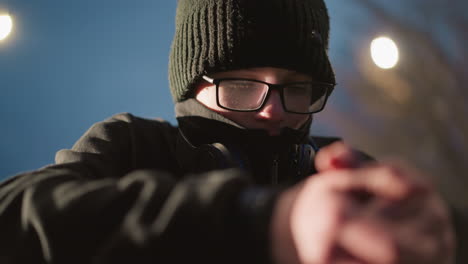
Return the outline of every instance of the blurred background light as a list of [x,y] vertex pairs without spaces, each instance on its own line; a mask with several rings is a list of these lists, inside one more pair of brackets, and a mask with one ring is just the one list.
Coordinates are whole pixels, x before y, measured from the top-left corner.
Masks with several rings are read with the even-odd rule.
[[11,33],[13,25],[13,22],[10,15],[4,14],[0,14],[0,40],[2,40],[8,37],[9,34]]
[[397,46],[395,42],[391,39],[387,37],[378,37],[372,41],[371,46],[371,55],[374,62],[377,66],[383,69],[388,69],[392,68],[396,66],[399,60],[399,51]]

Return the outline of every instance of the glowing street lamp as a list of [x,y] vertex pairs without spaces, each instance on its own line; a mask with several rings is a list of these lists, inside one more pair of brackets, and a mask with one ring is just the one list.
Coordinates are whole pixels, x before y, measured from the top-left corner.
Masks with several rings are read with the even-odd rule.
[[11,32],[12,31],[13,23],[11,16],[7,14],[0,14],[0,41],[8,37],[8,36]]
[[399,50],[395,42],[391,39],[387,37],[378,37],[372,41],[371,46],[371,56],[375,64],[379,67],[383,69],[388,69],[392,68],[396,66],[399,60]]

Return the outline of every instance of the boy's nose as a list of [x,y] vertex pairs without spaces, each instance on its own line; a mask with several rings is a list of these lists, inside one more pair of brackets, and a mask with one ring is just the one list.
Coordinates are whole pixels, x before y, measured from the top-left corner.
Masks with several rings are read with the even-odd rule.
[[271,91],[271,93],[268,99],[265,103],[263,107],[259,110],[257,115],[259,119],[267,120],[269,121],[280,122],[284,120],[286,114],[284,109],[282,103],[280,95],[278,91]]

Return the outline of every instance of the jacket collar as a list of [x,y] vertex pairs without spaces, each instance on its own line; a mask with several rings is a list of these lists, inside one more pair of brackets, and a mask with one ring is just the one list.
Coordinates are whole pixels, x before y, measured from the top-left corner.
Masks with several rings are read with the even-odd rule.
[[195,99],[192,98],[182,102],[176,103],[175,110],[180,129],[194,145],[203,144],[210,144],[215,142],[219,142],[229,144],[243,144],[243,142],[249,144],[255,143],[264,144],[299,144],[308,142],[311,118],[299,129],[284,128],[280,136],[269,136],[266,130],[258,129],[248,129],[217,113],[209,109]]
[[[244,169],[254,182],[260,184],[267,184],[292,183],[296,182],[302,177],[310,175],[312,169],[309,156],[300,155],[304,149],[300,146],[308,146],[308,129],[310,125],[310,121],[299,130],[285,128],[279,136],[269,136],[266,130],[248,129],[210,110],[194,99],[176,104],[176,112],[179,125],[179,132],[177,144],[178,160],[181,170],[186,173],[193,173],[233,167]],[[306,161],[301,165],[296,164],[300,160]]]

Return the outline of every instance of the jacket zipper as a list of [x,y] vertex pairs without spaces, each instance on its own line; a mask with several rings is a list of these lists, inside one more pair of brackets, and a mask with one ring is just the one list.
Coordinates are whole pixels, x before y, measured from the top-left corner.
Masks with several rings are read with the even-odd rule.
[[272,180],[272,184],[274,185],[278,185],[279,180],[278,177],[278,158],[276,155],[275,158],[273,160],[273,164],[271,170]]

